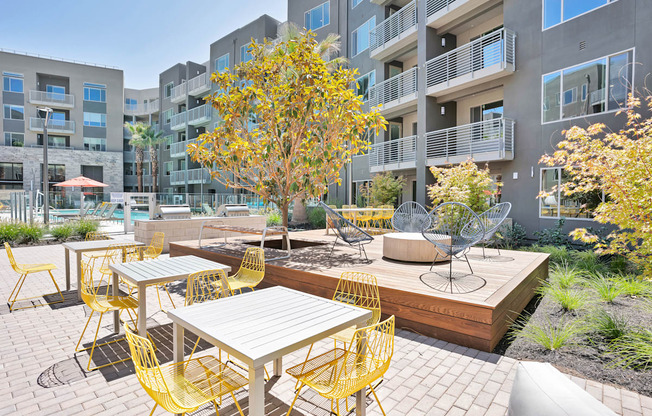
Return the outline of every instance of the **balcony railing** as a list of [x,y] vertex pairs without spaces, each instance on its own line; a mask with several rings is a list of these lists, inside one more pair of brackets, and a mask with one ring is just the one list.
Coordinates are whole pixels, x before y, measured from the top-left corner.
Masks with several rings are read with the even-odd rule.
[[426,80],[428,88],[440,85],[444,88],[453,84],[457,78],[464,77],[460,82],[467,82],[474,79],[481,79],[506,69],[510,64],[513,71],[515,63],[515,33],[508,29],[503,28],[490,33],[469,43],[429,60],[426,64]]
[[170,97],[170,101],[173,103],[177,103],[181,102],[185,100],[187,95],[187,84],[186,82],[182,82],[181,84],[172,88]]
[[136,105],[129,105],[125,104],[124,111],[125,115],[131,115],[135,116],[144,115],[155,113],[159,111],[160,107],[160,103],[158,99],[145,103],[140,103]]
[[182,130],[186,128],[187,117],[187,113],[188,112],[184,111],[183,112],[176,114],[172,115],[170,119],[170,128],[173,130]]
[[451,8],[449,7],[458,0],[427,0],[426,9],[426,16],[429,17],[442,10]]
[[[73,134],[75,133],[75,122],[67,120],[56,120],[50,119],[48,123],[48,133]],[[34,117],[30,117],[30,130],[39,132],[43,132],[44,123],[45,119],[41,118]]]
[[411,99],[416,98],[417,86],[417,67],[413,68],[386,80],[371,87],[369,91],[369,106],[374,107],[380,105],[385,105],[392,102],[400,103],[404,98]]
[[204,104],[204,105],[196,107],[192,109],[188,110],[188,124],[195,126],[205,124],[210,122],[212,115],[212,106],[209,104]]
[[194,96],[202,94],[209,91],[211,89],[210,74],[207,72],[197,76],[193,78],[188,81],[188,95]]
[[444,165],[450,163],[458,163],[472,157],[476,162],[513,159],[514,139],[514,120],[505,118],[489,120],[426,133],[426,156],[428,165]]
[[413,168],[416,166],[416,143],[417,135],[407,137],[376,144],[372,145],[369,152],[369,165],[370,171],[375,172],[383,170],[391,170]]
[[54,107],[63,108],[73,108],[75,103],[74,96],[70,94],[57,93],[44,91],[30,90],[29,95],[29,100],[31,104],[42,105],[46,105]]
[[184,157],[186,154],[187,146],[192,143],[196,143],[199,139],[193,139],[191,140],[187,140],[179,142],[173,143],[170,146],[170,157],[175,158]]
[[416,0],[414,0],[405,6],[375,27],[370,30],[370,53],[373,54],[375,50],[383,47],[390,42],[399,38],[410,29],[416,27],[417,21],[417,13]]
[[186,182],[186,176],[188,179],[188,184],[198,184],[203,183],[205,184],[210,183],[210,174],[206,169],[202,168],[195,169],[190,169],[186,171],[174,171],[170,172],[170,185],[184,185]]

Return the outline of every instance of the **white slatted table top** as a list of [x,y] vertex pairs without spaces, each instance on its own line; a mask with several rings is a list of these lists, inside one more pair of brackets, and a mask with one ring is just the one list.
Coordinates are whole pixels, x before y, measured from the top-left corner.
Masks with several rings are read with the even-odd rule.
[[133,240],[117,239],[112,239],[108,240],[103,240],[87,241],[75,242],[63,243],[62,246],[67,249],[73,251],[77,252],[98,251],[105,250],[109,248],[109,246],[114,245],[120,244],[125,245],[131,245],[144,246],[146,243],[138,242]]
[[168,311],[168,317],[174,322],[231,354],[251,366],[257,367],[344,329],[358,324],[363,325],[372,315],[371,311],[351,305],[337,302],[288,288],[278,286]]
[[231,271],[231,267],[195,256],[190,255],[184,256],[115,264],[110,264],[109,269],[121,276],[126,280],[136,285],[143,283],[147,285],[155,283],[184,279],[190,274],[205,270],[221,269],[227,274]]

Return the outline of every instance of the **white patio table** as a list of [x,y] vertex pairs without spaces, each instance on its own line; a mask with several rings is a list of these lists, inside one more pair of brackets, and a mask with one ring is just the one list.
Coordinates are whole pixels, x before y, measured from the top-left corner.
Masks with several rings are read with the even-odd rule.
[[[185,279],[190,274],[205,270],[221,269],[227,274],[231,271],[231,267],[196,256],[189,255],[167,258],[115,264],[108,266],[113,272],[112,288],[114,297],[118,295],[119,283],[118,276],[137,286],[138,294],[138,334],[145,337],[147,333],[146,321],[147,313],[146,308],[147,304],[146,287],[153,284]],[[114,332],[119,333],[119,311],[114,311]]]
[[76,254],[77,286],[77,299],[81,301],[81,264],[82,254],[88,252],[101,251],[105,251],[112,245],[118,244],[144,246],[145,243],[129,240],[109,239],[111,240],[101,240],[63,243],[62,245],[65,250],[65,264],[66,286],[67,291],[71,290],[70,273],[70,262],[69,255],[70,251]]
[[[270,361],[274,361],[274,374],[280,376],[282,372],[282,357],[292,352],[351,326],[363,327],[371,316],[371,311],[279,286],[168,311],[168,316],[173,322],[174,362],[181,362],[184,358],[184,328],[244,362],[249,368],[249,416],[264,416],[264,365]],[[356,415],[366,414],[364,389],[356,394]]]

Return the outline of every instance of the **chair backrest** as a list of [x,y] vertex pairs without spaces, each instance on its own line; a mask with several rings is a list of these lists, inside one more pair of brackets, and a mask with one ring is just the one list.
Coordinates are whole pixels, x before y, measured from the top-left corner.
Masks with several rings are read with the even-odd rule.
[[483,238],[485,230],[481,220],[469,207],[464,204],[456,202],[447,202],[436,207],[428,214],[431,218],[431,225],[426,229],[421,232],[423,236],[447,255],[456,255],[471,247],[477,243]]
[[233,294],[227,279],[226,274],[223,270],[206,270],[190,274],[188,277],[185,302],[185,306],[223,298],[230,296]]
[[88,262],[81,261],[80,265],[81,273],[80,281],[81,287],[81,297],[85,304],[90,306],[94,303],[97,293],[97,289],[94,284],[92,274],[92,268]]
[[146,253],[149,258],[155,258],[159,256],[162,252],[164,243],[165,234],[162,232],[155,232],[149,245],[146,249]]
[[511,209],[511,203],[507,202],[497,204],[479,215],[479,217],[485,229],[485,234],[482,240],[489,240],[502,224],[507,217]]
[[421,232],[431,226],[431,219],[424,207],[418,203],[413,201],[409,201],[400,205],[395,211],[392,217],[391,222],[394,229],[403,232]]
[[357,306],[372,311],[372,316],[367,322],[367,326],[376,324],[380,321],[381,313],[381,308],[379,290],[376,277],[370,274],[358,272],[343,272],[339,280],[333,296],[332,300]]
[[4,245],[7,254],[11,265],[13,270],[19,273],[20,273],[20,269],[15,259],[9,243],[5,242]]
[[391,219],[394,213],[394,207],[391,205],[383,205],[381,206],[382,210],[382,218],[385,219]]
[[100,209],[104,206],[105,202],[104,202],[97,204],[94,209],[90,210],[88,213],[88,215],[96,215]]
[[362,241],[372,241],[373,237],[333,210],[322,202],[320,203],[333,227],[336,231],[338,236],[347,243],[356,243]]
[[140,247],[134,243],[118,243],[109,245],[105,254],[102,259],[101,270],[105,272],[109,270],[108,267],[110,264],[131,262],[140,260]]
[[202,206],[203,211],[207,213],[209,215],[214,215],[214,211],[207,203],[203,203]]
[[85,234],[85,240],[88,241],[108,240],[111,238],[106,234],[102,232],[92,231]]
[[[356,330],[349,344],[347,353],[338,376],[336,388],[345,395],[349,395],[372,383],[383,375],[389,367],[394,349],[395,317],[391,316],[384,321]],[[364,355],[358,354],[361,349],[365,351]]]
[[117,208],[119,206],[116,204],[110,204],[110,208],[101,215],[101,218],[105,219],[109,219],[112,218],[113,214]]
[[101,217],[105,212],[111,205],[110,203],[104,202],[100,207],[99,211],[97,211],[93,214],[96,216],[97,216]]
[[265,273],[265,259],[264,250],[259,247],[251,247],[246,249],[239,269],[237,275],[239,279],[244,279],[251,282],[261,281],[264,277]]

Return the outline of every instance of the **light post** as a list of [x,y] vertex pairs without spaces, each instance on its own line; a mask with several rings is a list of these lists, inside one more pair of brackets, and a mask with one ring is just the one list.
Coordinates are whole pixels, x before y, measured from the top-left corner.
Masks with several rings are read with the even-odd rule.
[[51,108],[45,107],[43,108],[38,108],[37,112],[45,112],[45,118],[43,128],[43,166],[42,170],[43,178],[43,207],[44,223],[47,224],[49,223],[49,182],[48,171],[49,173],[48,164],[47,154],[48,148],[48,136],[47,127],[49,122],[50,116],[53,111]]

